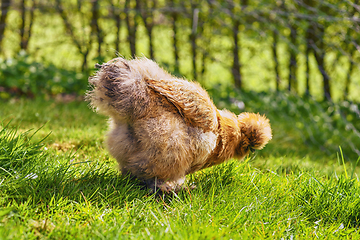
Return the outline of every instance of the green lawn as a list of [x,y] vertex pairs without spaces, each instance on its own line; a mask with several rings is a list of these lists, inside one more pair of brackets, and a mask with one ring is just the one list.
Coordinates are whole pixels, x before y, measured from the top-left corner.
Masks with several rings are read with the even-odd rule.
[[[256,93],[228,94],[234,98],[218,95],[210,90],[217,105],[238,112],[242,111],[237,107],[242,100],[245,104],[245,110],[263,113],[270,118],[275,137],[265,149],[240,162],[234,160],[222,165],[201,171],[187,177],[187,182],[196,184],[197,188],[190,191],[185,190],[174,196],[154,196],[137,184],[118,174],[116,164],[103,147],[104,135],[107,130],[107,119],[91,111],[85,102],[62,103],[42,100],[14,100],[1,102],[0,119],[2,123],[0,130],[0,239],[205,239],[294,239],[317,238],[321,239],[360,238],[358,231],[360,212],[360,183],[358,177],[359,169],[355,167],[358,159],[355,146],[359,146],[357,115],[350,106],[324,104],[276,93],[268,94]],[[343,158],[340,153],[339,145],[343,149]]]

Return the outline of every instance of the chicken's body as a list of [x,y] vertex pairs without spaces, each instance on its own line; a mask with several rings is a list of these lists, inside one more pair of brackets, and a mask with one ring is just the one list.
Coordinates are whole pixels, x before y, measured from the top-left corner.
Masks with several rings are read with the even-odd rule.
[[111,155],[117,159],[123,174],[130,174],[146,182],[151,189],[159,188],[163,191],[169,191],[177,189],[184,181],[186,175],[195,171],[221,163],[233,157],[242,158],[252,149],[262,149],[271,138],[271,130],[268,119],[258,114],[243,113],[238,116],[228,111],[218,110],[213,103],[205,90],[201,88],[199,84],[176,78],[166,72],[155,63],[145,58],[128,61],[122,58],[116,58],[103,65],[96,75],[89,80],[95,88],[87,94],[88,99],[93,107],[101,113],[110,117],[111,127],[106,143]]

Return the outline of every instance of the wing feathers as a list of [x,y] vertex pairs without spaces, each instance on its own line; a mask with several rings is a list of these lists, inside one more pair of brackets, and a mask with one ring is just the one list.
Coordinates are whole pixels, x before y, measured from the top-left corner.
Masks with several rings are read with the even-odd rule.
[[200,128],[205,131],[215,131],[218,127],[217,114],[217,110],[210,98],[205,90],[200,87],[197,83],[189,82],[185,80],[178,79],[162,80],[158,80],[150,79],[146,78],[145,81],[149,87],[158,93],[165,97],[177,108],[179,112],[192,126]]

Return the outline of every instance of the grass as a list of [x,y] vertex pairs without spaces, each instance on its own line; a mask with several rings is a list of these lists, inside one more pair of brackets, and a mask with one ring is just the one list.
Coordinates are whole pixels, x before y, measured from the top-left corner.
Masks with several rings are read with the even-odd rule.
[[[332,239],[346,238],[357,239],[360,214],[360,183],[358,178],[357,155],[347,144],[342,144],[342,155],[338,148],[346,139],[358,146],[356,113],[339,104],[330,106],[313,101],[280,94],[259,94],[247,92],[231,97],[217,95],[213,92],[213,97],[219,106],[240,112],[239,102],[245,102],[245,110],[264,113],[270,118],[274,132],[274,139],[265,149],[240,162],[234,160],[222,165],[204,170],[188,176],[187,181],[196,184],[197,189],[181,192],[175,196],[155,196],[117,172],[116,165],[103,146],[104,135],[107,129],[106,118],[93,113],[84,102],[63,103],[52,101],[28,100],[13,100],[1,103],[0,152],[0,239],[221,239],[303,239],[309,238]],[[354,127],[353,132],[345,128],[350,124]],[[320,120],[315,117],[323,118],[326,114],[331,117]],[[333,114],[327,114],[331,106]],[[331,133],[337,129],[338,135]]]

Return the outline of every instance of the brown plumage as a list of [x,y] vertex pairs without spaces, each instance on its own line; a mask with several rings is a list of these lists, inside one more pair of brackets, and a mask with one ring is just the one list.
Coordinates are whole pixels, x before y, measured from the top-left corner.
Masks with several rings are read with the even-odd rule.
[[110,117],[110,131],[107,136],[106,144],[110,153],[118,162],[123,174],[129,174],[142,180],[152,189],[158,188],[165,192],[176,190],[183,184],[186,175],[207,167],[219,164],[231,158],[241,159],[254,149],[262,149],[272,137],[271,128],[268,119],[258,114],[250,113],[242,113],[238,116],[226,110],[218,110],[206,92],[199,84],[175,77],[166,72],[154,62],[146,58],[127,60],[120,58],[116,58],[103,65],[96,65],[100,69],[95,76],[89,78],[89,82],[93,85],[93,90],[88,92],[87,99],[98,112]]

